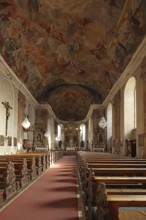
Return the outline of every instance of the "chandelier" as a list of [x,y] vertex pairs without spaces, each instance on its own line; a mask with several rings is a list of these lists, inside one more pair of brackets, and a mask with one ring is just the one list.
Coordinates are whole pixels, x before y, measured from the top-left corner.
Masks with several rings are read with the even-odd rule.
[[100,113],[101,117],[100,120],[98,124],[100,128],[105,129],[107,125],[107,122],[104,116],[103,112],[104,112],[103,108],[100,109]]
[[31,124],[29,120],[28,119],[27,115],[26,115],[24,120],[21,125],[22,125],[23,128],[28,129],[29,128]]
[[103,129],[106,128],[107,124],[106,120],[105,120],[104,116],[102,116],[99,122],[99,126]]

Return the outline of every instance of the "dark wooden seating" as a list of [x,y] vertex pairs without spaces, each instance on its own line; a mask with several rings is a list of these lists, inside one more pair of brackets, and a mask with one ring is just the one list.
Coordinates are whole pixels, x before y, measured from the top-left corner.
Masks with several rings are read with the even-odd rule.
[[128,207],[130,206],[138,207],[142,207],[140,206],[145,207],[146,205],[146,195],[136,194],[138,195],[131,195],[133,194],[126,196],[128,195],[125,194],[121,195],[107,195],[108,209],[108,220],[118,220],[119,218],[118,219],[119,211],[118,213],[119,207],[125,206],[123,207],[127,207],[126,206]]
[[[116,158],[92,158],[91,154],[85,158],[85,154],[83,154],[83,158],[79,156],[78,161],[79,162],[78,166],[81,179],[85,205],[87,208],[87,216],[89,220],[93,220],[94,219],[99,220],[103,219],[110,220],[118,220],[118,209],[122,204],[126,204],[125,207],[131,204],[140,206],[145,204],[144,199],[146,195],[146,177],[145,173],[146,169],[146,160],[142,160],[127,158],[118,159]],[[105,185],[105,189],[99,186]],[[115,216],[113,214],[115,206]],[[120,204],[119,200],[124,202]],[[140,195],[142,195],[142,199],[140,199]],[[130,199],[126,201],[126,197]],[[117,200],[121,197],[121,199]]]
[[142,207],[146,205],[146,190],[140,189],[106,189],[105,185],[104,183],[100,183],[97,188],[96,199],[96,206],[97,208],[95,214],[95,219],[98,220],[104,219],[111,220],[118,220],[119,212],[118,214],[119,207],[129,207],[134,206],[134,207],[138,206],[138,207],[142,206]]
[[[19,161],[21,160],[22,162],[25,158],[27,165],[27,175],[30,180],[34,180],[37,176],[37,171],[35,158],[32,156],[27,156],[22,154],[20,155],[14,154],[16,155],[7,155],[2,157],[4,158],[5,156],[5,160],[6,159],[13,162],[15,161],[16,163],[19,159]],[[1,156],[0,159],[1,161]]]
[[[87,179],[89,175],[89,172],[94,172],[94,176],[98,176],[97,177],[102,175],[103,176],[146,176],[146,169],[144,164],[144,169],[142,165],[138,166],[137,163],[135,167],[134,168],[134,164],[127,165],[127,167],[126,168],[125,163],[123,167],[122,168],[122,164],[117,164],[119,163],[113,165],[115,165],[114,167],[110,166],[106,166],[106,168],[104,164],[103,168],[101,163],[99,167],[98,166],[99,165],[98,163],[96,168],[96,164],[93,165],[93,168],[92,165],[88,166],[88,164],[85,164],[84,168],[83,166],[80,172],[82,184],[83,184],[83,189],[85,189],[86,188],[88,184]],[[133,165],[132,167],[130,166]],[[91,168],[89,168],[90,166]]]
[[7,199],[13,196],[16,192],[16,177],[14,167],[12,163],[13,162],[0,162],[0,189],[5,191],[4,192],[3,195],[5,199]]
[[[0,155],[0,205],[1,205],[6,201],[14,196],[21,190],[28,185],[40,175],[44,172],[45,172],[48,167],[50,167],[50,152],[33,152],[29,153],[23,153],[8,155]],[[52,154],[52,161],[56,161],[57,160],[62,156],[62,152],[53,151]]]
[[4,190],[1,189],[0,192],[0,204],[3,202],[4,198]]
[[4,161],[6,162],[11,161],[13,163],[15,171],[16,179],[17,186],[17,190],[26,186],[29,184],[30,178],[28,178],[28,174],[27,163],[26,158],[17,158],[10,156],[12,157],[6,156],[1,156],[0,158],[0,162]]

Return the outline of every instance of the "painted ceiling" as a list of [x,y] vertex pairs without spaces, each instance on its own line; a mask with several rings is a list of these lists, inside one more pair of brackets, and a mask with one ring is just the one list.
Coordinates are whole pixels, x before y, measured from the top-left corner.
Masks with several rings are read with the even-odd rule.
[[25,84],[35,98],[40,103],[46,103],[50,104],[54,112],[59,119],[67,121],[73,120],[76,121],[83,120],[86,116],[91,104],[101,104],[107,96],[126,66],[145,35],[146,29],[146,0],[140,0],[72,0],[0,0],[0,51],[2,56],[14,72]]

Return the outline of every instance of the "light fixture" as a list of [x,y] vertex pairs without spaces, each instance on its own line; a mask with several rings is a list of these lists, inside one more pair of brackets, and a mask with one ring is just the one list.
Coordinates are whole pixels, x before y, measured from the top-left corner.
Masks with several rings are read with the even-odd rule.
[[107,122],[104,116],[104,110],[101,106],[100,112],[101,118],[98,124],[100,128],[101,127],[102,129],[106,128],[107,124]]
[[99,126],[103,129],[106,128],[107,124],[106,120],[105,120],[104,116],[102,116],[99,122]]
[[22,125],[23,128],[28,129],[30,126],[31,125],[29,120],[28,119],[27,115],[26,115],[24,120],[21,125]]

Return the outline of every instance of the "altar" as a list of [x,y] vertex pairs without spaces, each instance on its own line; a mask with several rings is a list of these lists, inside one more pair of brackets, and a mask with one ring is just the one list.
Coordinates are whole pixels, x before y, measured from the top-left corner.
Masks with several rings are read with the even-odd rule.
[[75,151],[76,147],[70,147],[70,146],[66,148],[66,151]]

